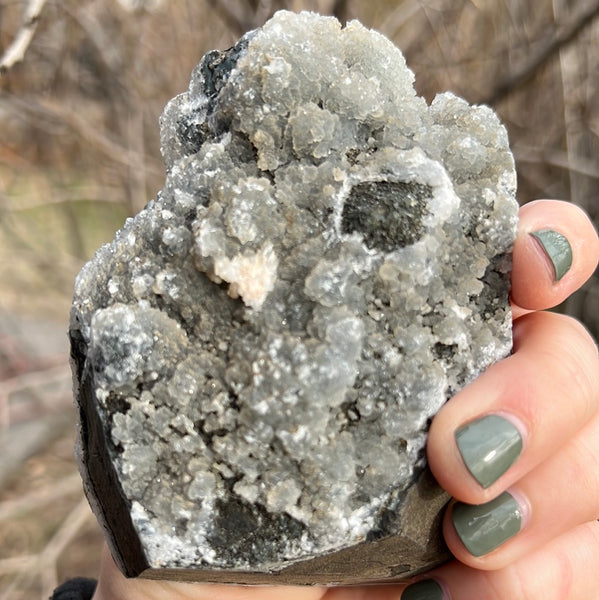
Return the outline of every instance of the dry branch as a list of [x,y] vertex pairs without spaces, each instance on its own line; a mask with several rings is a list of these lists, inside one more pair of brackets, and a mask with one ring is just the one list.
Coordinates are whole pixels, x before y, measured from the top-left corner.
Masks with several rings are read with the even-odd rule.
[[248,3],[244,1],[237,3],[231,0],[216,0],[209,4],[236,37],[240,37],[248,31],[262,25],[267,18],[271,15],[275,8],[273,0],[260,0]]
[[[383,22],[379,26],[381,31],[389,37],[394,40],[398,39],[399,33],[405,25],[425,8],[420,0],[404,0],[401,4],[390,11],[386,16]],[[405,50],[411,43],[410,39],[404,31],[401,45]],[[411,35],[416,36],[422,35],[416,27],[410,29]]]
[[238,37],[244,34],[249,29],[247,21],[240,13],[239,7],[233,7],[230,1],[226,0],[217,0],[210,4],[210,5],[223,21],[230,30]]
[[2,75],[16,64],[24,59],[25,54],[34,36],[39,20],[40,15],[46,0],[30,0],[26,8],[23,22],[13,41],[6,50],[0,61],[0,75]]
[[0,595],[0,600],[4,600],[14,596],[14,589],[25,581],[38,580],[42,589],[40,599],[48,598],[57,584],[57,564],[61,555],[87,522],[91,520],[92,514],[85,499],[81,499],[61,524],[59,528],[39,554],[27,554],[10,558],[0,559],[0,576],[12,573],[19,573],[13,581]]
[[82,484],[78,472],[74,472],[73,474],[65,478],[61,479],[59,485],[55,482],[51,485],[40,488],[34,488],[26,494],[18,498],[7,500],[0,502],[0,523],[5,522],[11,519],[15,519],[29,512],[42,509],[46,506],[49,506],[58,501],[64,501],[64,498],[76,494],[81,494]]
[[573,156],[561,150],[555,149],[532,148],[518,145],[513,148],[514,155],[518,162],[522,162],[538,164],[545,164],[590,177],[595,179],[599,179],[599,161],[581,156]]
[[37,555],[22,555],[15,557],[0,559],[0,576],[15,572],[20,572],[29,570],[34,566],[37,560]]
[[567,23],[548,36],[538,51],[533,53],[520,65],[511,72],[489,93],[487,97],[480,100],[481,103],[494,105],[532,79],[536,74],[553,56],[576,40],[582,32],[590,26],[599,15],[599,1],[587,5]]
[[332,10],[333,15],[343,24],[347,21],[349,13],[348,0],[335,0]]
[[38,569],[41,582],[42,591],[41,598],[47,598],[58,584],[57,571],[57,564],[58,560],[68,545],[69,545],[92,515],[87,500],[81,499],[78,505],[74,507],[70,514],[63,522],[58,530],[48,543],[39,556],[39,565]]
[[33,117],[39,117],[55,119],[68,127],[76,134],[79,139],[85,141],[90,147],[113,162],[134,168],[142,168],[149,174],[163,174],[162,163],[147,155],[137,157],[132,162],[132,152],[109,138],[107,133],[94,126],[84,115],[76,112],[68,106],[48,98],[24,98],[4,93],[0,98],[6,100],[8,105],[13,105],[16,114],[27,112]]
[[60,415],[49,415],[42,418],[23,423],[9,429],[0,435],[0,454],[3,458],[0,462],[0,490],[13,474],[18,472],[25,461],[45,448],[53,441],[66,433],[71,426],[70,418]]

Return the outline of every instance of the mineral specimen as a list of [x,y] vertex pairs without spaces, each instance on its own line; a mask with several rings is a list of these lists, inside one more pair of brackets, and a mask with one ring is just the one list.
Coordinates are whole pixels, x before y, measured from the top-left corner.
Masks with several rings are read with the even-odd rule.
[[489,107],[474,107],[446,92],[429,105],[413,90],[413,76],[399,50],[382,36],[353,21],[343,29],[335,19],[280,11],[260,29],[246,34],[232,49],[207,53],[193,73],[189,89],[168,104],[161,118],[162,151],[168,171],[164,190],[83,268],[76,282],[70,332],[81,429],[80,458],[88,497],[107,532],[116,560],[127,575],[238,582],[348,583],[406,576],[446,558],[436,527],[445,498],[426,472],[424,450],[429,420],[449,397],[510,350],[509,269],[517,215],[514,166],[504,128]]

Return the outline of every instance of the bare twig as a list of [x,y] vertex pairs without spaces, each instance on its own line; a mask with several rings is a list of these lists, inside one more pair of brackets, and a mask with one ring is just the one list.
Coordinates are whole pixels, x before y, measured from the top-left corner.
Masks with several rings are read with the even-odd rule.
[[23,22],[13,41],[6,50],[0,61],[0,75],[2,75],[16,64],[24,59],[25,54],[34,36],[39,20],[40,15],[46,0],[30,0],[26,8]]
[[82,499],[66,518],[57,531],[39,554],[30,554],[8,558],[0,560],[0,575],[18,572],[18,576],[0,597],[0,600],[11,598],[13,591],[24,579],[39,578],[41,586],[41,599],[47,599],[57,584],[57,562],[63,552],[76,536],[84,525],[90,520],[92,515],[86,500]]
[[147,174],[144,168],[143,162],[145,154],[143,127],[143,117],[141,111],[130,111],[130,115],[127,121],[127,141],[130,157],[129,175],[128,179],[130,183],[129,205],[128,210],[130,214],[134,214],[140,211],[147,202],[146,190],[147,188]]
[[273,12],[273,0],[256,0],[249,3],[244,1],[236,3],[231,0],[216,0],[210,3],[210,5],[223,21],[228,28],[238,37],[255,28],[261,26],[264,22]]
[[16,592],[25,582],[29,581],[36,576],[36,568],[38,557],[37,555],[23,555],[23,556],[5,559],[0,562],[0,574],[5,568],[7,573],[17,573],[17,575],[4,589],[0,589],[0,600],[12,600],[16,597]]
[[246,24],[244,19],[239,14],[239,8],[234,8],[228,0],[216,0],[209,4],[224,22],[229,29],[237,36],[243,35],[246,30]]
[[118,197],[119,189],[112,185],[107,184],[102,187],[91,185],[82,185],[72,189],[65,186],[66,187],[60,189],[61,196],[53,196],[35,197],[27,195],[15,195],[9,199],[10,210],[15,214],[22,213],[43,207],[52,206],[60,206],[66,204],[73,204],[89,202],[99,202],[113,204],[118,204],[122,202]]
[[348,20],[348,16],[349,12],[348,7],[348,0],[335,0],[332,10],[333,15],[343,24]]
[[91,517],[92,513],[86,500],[82,499],[65,520],[39,556],[39,568],[42,590],[41,599],[48,598],[57,584],[57,562],[61,554],[69,544],[76,536],[83,526]]
[[68,106],[48,98],[40,99],[18,97],[14,95],[9,95],[5,93],[2,97],[19,110],[28,112],[33,115],[54,118],[66,125],[80,138],[112,161],[128,166],[137,167],[141,164],[147,174],[161,174],[163,171],[161,163],[151,157],[145,155],[137,160],[132,165],[131,158],[131,151],[111,139],[104,133],[93,125],[85,115],[74,111]]
[[504,99],[508,95],[533,78],[538,71],[554,56],[561,50],[576,40],[581,33],[590,26],[599,15],[599,2],[591,2],[567,23],[547,37],[538,51],[533,53],[502,80],[498,84],[488,95],[480,100],[481,103],[493,105]]
[[70,496],[81,492],[82,486],[81,479],[78,473],[74,472],[73,474],[60,480],[60,485],[53,484],[40,488],[36,488],[21,497],[5,501],[0,503],[0,523],[13,519],[30,512],[50,505],[59,500],[63,500],[66,496]]
[[[9,404],[8,423],[1,421],[0,426],[5,428],[9,425],[32,418],[32,413],[39,415],[39,408],[43,407],[46,413],[61,412],[65,404],[57,401],[56,390],[58,390],[58,397],[65,395],[67,399],[71,376],[65,357],[57,357],[58,364],[42,369],[20,374],[0,382],[0,402]],[[11,397],[19,392],[26,392],[26,399],[19,398],[9,403]],[[28,405],[35,405],[35,410],[27,410]]]
[[412,19],[417,13],[423,9],[423,3],[419,0],[408,0],[401,3],[386,16],[384,25],[391,35],[397,35],[397,31]]
[[65,10],[75,20],[85,33],[87,38],[97,51],[98,55],[103,65],[110,74],[114,82],[118,83],[120,88],[119,75],[123,58],[118,47],[110,37],[110,33],[106,32],[99,21],[96,13],[102,10],[95,4],[84,4],[80,6],[75,10],[65,4]]
[[0,576],[16,572],[29,570],[36,562],[38,557],[35,555],[23,555],[15,557],[0,559]]
[[0,464],[0,490],[11,475],[17,471],[25,461],[45,448],[53,441],[63,435],[71,426],[70,419],[60,415],[48,415],[48,416],[20,424],[9,429],[0,436],[0,456],[4,457]]
[[540,148],[525,147],[518,145],[513,147],[513,151],[516,159],[519,162],[538,164],[545,164],[594,178],[599,180],[599,163],[583,156],[575,156],[561,150],[553,149],[548,150]]
[[58,356],[49,362],[50,364],[45,368],[33,371],[24,372],[0,382],[0,395],[7,395],[17,390],[28,388],[39,388],[51,383],[69,378],[69,370],[63,356]]

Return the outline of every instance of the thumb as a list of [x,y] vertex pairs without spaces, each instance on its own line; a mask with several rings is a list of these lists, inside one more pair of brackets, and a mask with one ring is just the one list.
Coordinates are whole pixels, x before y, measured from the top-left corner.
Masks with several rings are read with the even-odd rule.
[[596,268],[599,257],[599,239],[590,220],[583,210],[570,203],[550,200],[539,200],[525,205],[520,209],[518,234],[514,245],[512,279],[512,300],[515,316],[519,315],[519,309],[532,310],[542,310],[556,306],[584,284]]

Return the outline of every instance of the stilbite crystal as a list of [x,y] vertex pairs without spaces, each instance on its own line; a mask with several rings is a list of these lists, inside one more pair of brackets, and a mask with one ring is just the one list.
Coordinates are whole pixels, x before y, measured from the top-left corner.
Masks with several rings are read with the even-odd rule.
[[436,527],[445,498],[426,472],[424,449],[428,423],[445,401],[489,365],[510,353],[509,269],[517,216],[514,166],[505,130],[489,107],[473,106],[446,92],[429,105],[413,90],[413,76],[399,50],[382,36],[353,21],[343,29],[335,19],[280,11],[260,29],[247,34],[231,50],[207,53],[193,73],[188,91],[169,102],[161,118],[162,152],[168,169],[164,190],[83,268],[76,282],[70,329],[76,392],[81,416],[81,464],[88,497],[107,533],[117,562],[128,575],[236,582],[345,583],[406,576],[446,558]]

